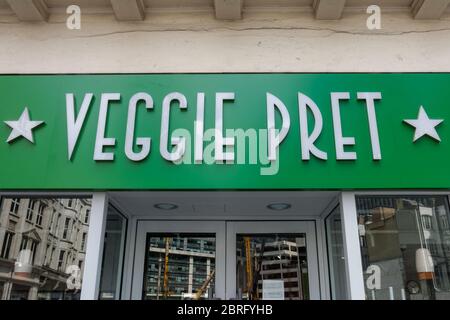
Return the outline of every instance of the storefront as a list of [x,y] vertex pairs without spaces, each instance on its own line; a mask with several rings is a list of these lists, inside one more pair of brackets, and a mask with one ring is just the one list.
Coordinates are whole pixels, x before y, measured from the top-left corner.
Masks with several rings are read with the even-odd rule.
[[[133,62],[111,52],[104,59],[94,53],[107,43],[117,50],[123,46],[102,38],[111,35],[100,31],[106,24],[118,33],[150,33],[149,37],[130,41],[138,53],[147,48],[144,39],[159,41],[162,33],[173,45],[182,41],[185,32],[194,39],[199,30],[153,30],[179,13],[175,9],[134,31],[132,24],[119,25],[89,12],[85,30],[72,37],[45,24],[36,26],[13,22],[4,29],[17,28],[19,40],[5,33],[0,36],[3,41],[11,40],[11,53],[22,46],[50,53],[52,48],[61,50],[71,58],[53,55],[53,59],[20,65],[22,58],[0,53],[0,168],[0,299],[104,299],[156,299],[195,300],[199,299],[290,300],[364,299],[371,300],[450,300],[450,168],[448,164],[450,133],[446,125],[450,118],[450,73],[448,44],[443,45],[428,66],[424,62],[442,36],[430,31],[430,42],[424,42],[422,64],[406,67],[376,65],[363,71],[364,54],[353,64],[339,61],[330,71],[309,63],[305,68],[290,68],[288,61],[276,68],[259,68],[253,57],[245,56],[242,66],[226,66],[226,52],[217,63],[193,60],[189,67],[182,67],[181,57],[171,45],[159,45],[154,67],[143,66],[151,60],[139,56]],[[202,45],[212,48],[210,36],[220,36],[224,52],[228,40],[235,47],[243,35],[253,41],[277,38],[276,27],[268,35],[254,34],[254,25],[266,23],[264,18],[250,14],[249,22],[237,22],[239,30],[216,31],[214,22],[202,20],[207,29]],[[27,33],[37,36],[36,28],[55,33],[48,40],[50,48],[39,49]],[[96,65],[87,66],[59,42],[63,37],[69,48],[83,50]],[[406,55],[409,39],[399,35],[388,36],[405,41],[393,49]],[[186,40],[186,51],[191,59],[199,52]],[[449,21],[429,23],[423,28],[439,29]],[[395,11],[389,20],[412,21]],[[279,53],[279,60],[297,51],[291,47]],[[344,33],[344,43],[353,43],[358,36]],[[289,46],[291,37],[283,33],[280,44]],[[262,55],[271,55],[272,49],[261,49]],[[177,57],[176,65],[169,67],[171,57]],[[227,39],[239,33],[239,40]],[[230,28],[231,21],[219,26]],[[205,12],[196,14],[204,20]],[[6,22],[14,18],[1,16]]]

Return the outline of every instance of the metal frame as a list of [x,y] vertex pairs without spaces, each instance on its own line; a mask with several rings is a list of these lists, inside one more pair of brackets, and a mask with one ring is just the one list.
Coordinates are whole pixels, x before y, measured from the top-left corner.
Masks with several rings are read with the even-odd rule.
[[[335,282],[335,269],[334,262],[331,256],[331,251],[329,247],[329,241],[331,240],[331,236],[328,235],[330,231],[328,226],[327,221],[337,208],[341,209],[340,208],[340,204],[338,200],[336,200],[331,208],[327,211],[327,215],[323,219],[323,226],[324,232],[323,236],[324,238],[325,246],[327,261],[328,275],[327,280],[328,278],[328,284],[329,292],[328,290],[329,299],[336,300],[335,286],[331,283]],[[347,289],[347,285],[345,284],[345,288]],[[342,226],[342,220],[341,223]]]
[[[121,252],[119,259],[119,266],[117,272],[117,281],[116,288],[115,292],[119,294],[115,298],[115,300],[123,300],[123,289],[125,281],[124,282],[126,272],[124,272],[126,259],[126,247],[128,236],[129,215],[125,213],[117,203],[117,202],[112,199],[108,197],[108,205],[107,203],[108,212],[109,214],[109,208],[112,207],[118,215],[125,219],[120,232],[122,239],[121,237],[120,247],[119,251]],[[106,217],[105,232],[105,237],[106,235],[107,215]],[[102,259],[101,263],[103,266],[103,260],[104,258],[102,253]],[[98,299],[100,300],[100,293],[99,291]],[[99,285],[99,289],[100,291],[101,282]],[[100,276],[100,282],[101,280],[101,274]]]
[[328,261],[327,239],[326,235],[325,220],[323,219],[317,219],[315,224],[316,230],[317,245],[318,253],[319,275],[320,284],[321,300],[331,300],[330,279],[330,273]]
[[329,202],[327,206],[323,211],[318,220],[317,218],[317,238],[318,244],[321,249],[319,256],[320,272],[320,276],[322,296],[322,300],[333,300],[331,282],[333,280],[332,271],[330,267],[330,262],[328,254],[328,236],[327,238],[326,220],[331,213],[339,204],[340,198],[340,194]]
[[135,254],[136,237],[137,233],[136,234],[137,226],[137,219],[131,216],[128,224],[127,237],[125,247],[125,254],[124,273],[122,291],[122,296],[121,294],[122,299],[128,300],[131,299],[131,294],[133,275],[133,270]]
[[355,300],[365,300],[365,293],[361,254],[359,239],[355,194],[351,192],[342,192],[340,202],[340,210],[342,225],[346,275],[348,299]]
[[108,198],[106,193],[94,193],[92,199],[92,203],[90,220],[88,234],[85,264],[83,274],[83,283],[81,293],[81,300],[94,300],[98,299],[99,293],[103,252],[105,230],[108,207]]

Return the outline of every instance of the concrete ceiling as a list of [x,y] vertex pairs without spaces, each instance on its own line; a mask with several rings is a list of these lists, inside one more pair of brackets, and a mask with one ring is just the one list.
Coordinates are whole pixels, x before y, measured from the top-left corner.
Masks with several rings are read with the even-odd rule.
[[[339,193],[332,191],[228,191],[200,191],[196,192],[190,191],[180,191],[174,192],[155,191],[153,192],[113,192],[109,194],[112,201],[128,214],[138,216],[152,216],[160,218],[180,217],[201,217],[207,219],[211,217],[241,217],[245,216],[266,217],[282,216],[287,217],[313,217],[321,215]],[[286,203],[292,205],[289,209],[278,211],[268,209],[266,206],[273,203]],[[178,205],[175,210],[163,210],[153,207],[159,203],[168,203]]]

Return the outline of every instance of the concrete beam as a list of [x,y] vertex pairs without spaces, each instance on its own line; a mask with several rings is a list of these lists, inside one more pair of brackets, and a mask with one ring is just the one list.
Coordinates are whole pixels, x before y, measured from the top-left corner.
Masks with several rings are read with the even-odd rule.
[[124,21],[139,21],[145,19],[145,6],[142,0],[111,0],[111,4],[117,20]]
[[412,13],[415,19],[439,19],[445,11],[450,4],[450,0],[415,0],[412,4]]
[[342,15],[343,9],[344,9],[346,0],[314,0],[313,4],[313,8],[315,15],[316,19],[325,20],[333,20],[340,19]]
[[7,0],[7,2],[13,11],[17,16],[19,20],[24,21],[30,22],[47,21],[49,16],[48,8],[43,0]]
[[241,19],[242,17],[242,12],[243,4],[244,0],[214,0],[215,14],[216,19],[223,20],[234,20]]

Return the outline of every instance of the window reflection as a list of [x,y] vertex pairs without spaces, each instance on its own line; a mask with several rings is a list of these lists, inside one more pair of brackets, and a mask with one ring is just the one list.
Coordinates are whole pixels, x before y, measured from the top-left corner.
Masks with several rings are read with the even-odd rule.
[[9,198],[3,198],[0,213],[0,298],[8,300],[32,300],[79,299],[85,256],[85,244],[89,225],[84,216],[91,206],[91,199]]
[[192,299],[196,300],[201,299],[210,299],[214,298],[215,261],[216,245],[215,234],[157,234],[149,233],[147,239],[147,255],[145,265],[144,289],[143,296],[144,299]]
[[236,241],[237,285],[237,298],[247,300],[304,300],[309,299],[308,277],[306,243],[306,238],[305,234],[298,234],[294,235],[288,234],[252,234],[244,235],[237,235]]
[[367,299],[409,299],[413,300],[424,299],[450,299],[450,245],[449,214],[447,198],[443,196],[434,197],[357,197],[358,218],[363,264],[365,271],[365,283]]

